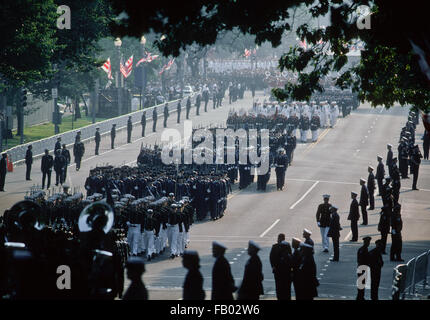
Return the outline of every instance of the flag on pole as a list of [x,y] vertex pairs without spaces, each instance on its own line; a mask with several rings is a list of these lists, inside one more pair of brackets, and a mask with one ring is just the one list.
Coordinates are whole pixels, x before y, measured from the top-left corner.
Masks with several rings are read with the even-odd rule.
[[120,70],[124,77],[126,78],[131,74],[133,61],[133,55],[126,61],[125,65],[122,64],[122,60],[120,63]]
[[251,54],[251,51],[247,49],[245,49],[244,51],[244,55],[247,59]]
[[141,63],[145,62],[149,63],[153,61],[154,60],[160,56],[158,55],[151,55],[151,53],[150,52],[146,52],[146,56],[141,59],[137,62],[136,67],[140,65]]
[[160,75],[165,71],[169,70],[173,64],[173,63],[175,59],[170,60],[166,65],[164,65],[159,73]]
[[108,79],[113,79],[111,69],[110,56],[104,64],[103,63],[102,69],[107,73],[108,77]]

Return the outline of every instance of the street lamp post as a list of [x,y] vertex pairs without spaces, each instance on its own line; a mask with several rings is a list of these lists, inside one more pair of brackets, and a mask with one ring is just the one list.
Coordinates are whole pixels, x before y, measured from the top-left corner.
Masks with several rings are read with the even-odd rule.
[[[118,115],[122,115],[122,108],[121,89],[122,91],[121,84],[120,73],[118,70],[116,73],[116,86],[118,90],[118,100],[117,98],[118,104]],[[118,57],[119,61],[118,66],[120,65],[121,61],[121,49],[122,42],[120,38],[116,38],[114,42],[114,44],[118,51]]]
[[[55,134],[59,134],[59,118],[60,116],[59,111],[59,107],[57,102],[58,94],[58,76],[56,75],[54,75],[54,85],[52,89],[52,95],[54,106],[54,132]],[[55,63],[53,66],[53,69],[56,73],[57,71],[57,66]]]
[[[145,93],[146,93],[146,80],[147,82],[146,76],[147,78],[146,71],[146,67],[145,62],[142,67],[143,73],[142,82],[140,85],[140,105],[141,109],[143,107],[144,109],[144,106],[142,106],[142,94]],[[142,36],[140,41],[141,45],[141,56],[144,57],[145,51],[146,38],[143,36]]]

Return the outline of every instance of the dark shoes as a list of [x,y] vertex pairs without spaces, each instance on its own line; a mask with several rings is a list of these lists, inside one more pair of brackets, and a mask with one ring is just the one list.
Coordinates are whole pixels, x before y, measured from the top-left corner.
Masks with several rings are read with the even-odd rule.
[[333,262],[339,262],[339,259],[335,259],[331,258],[330,261]]
[[324,250],[322,251],[326,253],[330,251],[328,249],[324,249]]
[[351,239],[350,242],[357,242],[359,240],[357,239]]

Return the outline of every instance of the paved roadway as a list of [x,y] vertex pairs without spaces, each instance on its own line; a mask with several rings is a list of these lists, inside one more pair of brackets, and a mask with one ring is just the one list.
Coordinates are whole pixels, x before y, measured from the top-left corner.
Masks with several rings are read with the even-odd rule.
[[[268,258],[271,246],[276,240],[278,232],[286,233],[289,242],[293,236],[301,238],[303,228],[309,228],[313,233],[312,237],[315,242],[315,257],[320,284],[318,291],[321,299],[354,299],[356,292],[356,253],[361,244],[349,242],[351,236],[348,218],[351,191],[360,192],[359,180],[362,176],[367,179],[367,167],[370,163],[376,168],[376,155],[381,154],[385,160],[387,143],[391,143],[396,148],[401,128],[407,119],[407,109],[398,107],[388,110],[361,105],[351,116],[339,120],[333,129],[321,130],[317,143],[298,144],[292,167],[288,168],[286,176],[286,190],[276,191],[274,169],[266,193],[257,191],[255,183],[245,190],[235,192],[229,198],[226,215],[221,220],[198,223],[191,228],[191,241],[189,249],[198,250],[201,260],[201,271],[204,277],[204,286],[209,299],[211,284],[211,271],[214,260],[211,255],[211,241],[218,240],[225,243],[228,248],[226,255],[231,264],[233,274],[239,286],[247,258],[246,248],[248,240],[253,239],[263,247],[259,254],[263,262],[265,299],[275,299],[275,285]],[[419,191],[411,191],[411,179],[402,181],[401,205],[404,225],[403,236],[403,257],[406,261],[430,248],[430,223],[428,199],[430,195],[430,179],[429,161],[422,161],[418,183]],[[166,255],[147,263],[147,270],[143,277],[151,299],[181,299],[182,285],[186,272],[179,258],[170,261]],[[82,185],[90,168],[102,163],[121,164],[135,161],[141,144],[154,144],[161,131],[144,139],[140,139],[140,126],[133,130],[133,138],[138,140],[110,151],[108,138],[102,142],[101,154],[106,156],[92,157],[93,149],[89,147],[81,171],[74,173],[71,182],[74,186]],[[339,207],[342,228],[341,237],[340,262],[328,262],[332,252],[330,243],[330,253],[322,253],[321,237],[315,221],[316,209],[324,193],[331,194],[331,202]],[[24,182],[24,168],[18,167],[15,172],[7,176],[6,194],[0,194],[0,207],[4,208],[21,199],[30,184]],[[230,106],[224,102],[224,107],[192,119],[194,125],[224,122],[230,108],[249,108],[253,100],[248,96]],[[369,226],[359,226],[359,236],[369,235],[373,237],[371,249],[379,235],[377,228],[381,203],[380,197],[376,197],[375,211],[369,211]],[[389,299],[391,292],[392,270],[396,263],[391,262],[386,254],[380,288],[380,299]],[[40,177],[40,162],[36,162],[33,179]],[[416,139],[419,144],[423,129],[421,123],[417,129]],[[118,145],[125,143],[125,132],[117,138]],[[172,115],[169,122],[176,128],[176,117]],[[391,241],[389,237],[387,247],[389,251]],[[367,289],[366,298],[371,295]],[[148,123],[147,132],[152,128]]]

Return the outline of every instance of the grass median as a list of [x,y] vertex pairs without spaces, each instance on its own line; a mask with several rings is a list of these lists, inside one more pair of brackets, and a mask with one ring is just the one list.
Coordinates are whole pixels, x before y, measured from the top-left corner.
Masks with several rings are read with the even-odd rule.
[[[24,128],[24,143],[28,143],[34,141],[40,140],[54,135],[54,125],[52,122],[37,125]],[[63,124],[59,125],[60,134],[65,132],[83,127],[92,124],[92,117],[83,117],[72,122],[72,115],[62,117],[62,123]],[[7,139],[7,150],[20,144],[20,136],[16,135],[17,131],[13,130],[13,139]],[[98,122],[108,119],[106,118],[96,118],[96,122]],[[2,145],[6,146],[6,140],[4,140]]]

